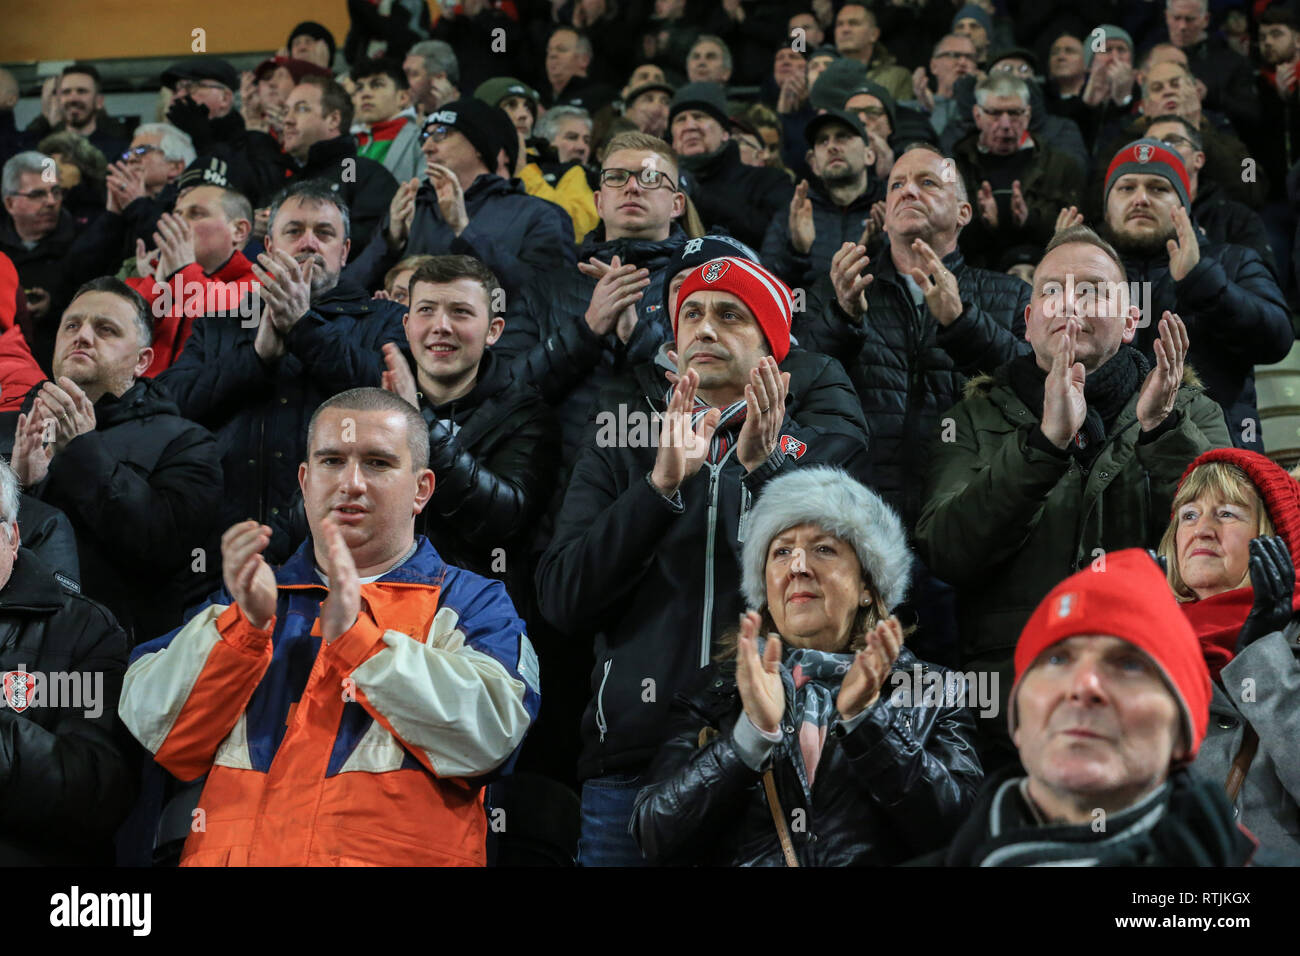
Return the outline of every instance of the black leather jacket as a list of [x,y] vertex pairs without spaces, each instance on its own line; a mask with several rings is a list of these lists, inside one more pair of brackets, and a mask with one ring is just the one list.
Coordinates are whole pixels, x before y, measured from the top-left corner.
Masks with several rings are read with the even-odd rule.
[[[890,679],[862,721],[842,736],[836,724],[828,731],[809,805],[791,760],[797,759],[798,741],[788,715],[782,721],[783,740],[768,759],[794,848],[801,866],[893,865],[945,845],[968,815],[983,778],[971,712],[960,706],[894,706],[890,701],[895,685]],[[754,865],[785,866],[783,853],[764,791],[761,773],[745,765],[733,742],[732,729],[743,712],[732,662],[711,666],[694,694],[677,696],[670,721],[672,733],[653,760],[635,805],[630,829],[647,859],[660,864]],[[944,674],[903,648],[892,670],[912,675],[914,666]],[[704,726],[720,731],[703,748],[698,743]]]

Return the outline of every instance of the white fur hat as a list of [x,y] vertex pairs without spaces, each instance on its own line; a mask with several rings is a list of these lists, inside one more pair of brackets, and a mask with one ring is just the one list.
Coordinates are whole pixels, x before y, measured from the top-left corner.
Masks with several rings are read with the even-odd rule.
[[775,536],[800,524],[811,523],[852,545],[886,612],[891,611],[905,598],[910,582],[912,558],[899,514],[879,497],[841,469],[828,466],[808,466],[770,480],[748,517],[743,552],[743,593],[750,607],[757,610],[767,604],[765,569],[768,547]]

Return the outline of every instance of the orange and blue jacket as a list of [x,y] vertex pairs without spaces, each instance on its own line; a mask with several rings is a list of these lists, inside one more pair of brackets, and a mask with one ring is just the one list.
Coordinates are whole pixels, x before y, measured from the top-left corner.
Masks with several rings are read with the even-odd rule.
[[540,705],[537,661],[524,626],[502,584],[444,563],[427,539],[420,535],[414,555],[376,580],[361,585],[362,608],[354,627],[328,644],[322,641],[318,611],[329,590],[316,571],[310,538],[277,572],[277,614],[264,630],[255,629],[224,589],[208,600],[183,627],[134,650],[118,708],[124,723],[164,769],[185,781],[208,774],[181,861],[185,865],[484,865],[483,775],[507,772]]

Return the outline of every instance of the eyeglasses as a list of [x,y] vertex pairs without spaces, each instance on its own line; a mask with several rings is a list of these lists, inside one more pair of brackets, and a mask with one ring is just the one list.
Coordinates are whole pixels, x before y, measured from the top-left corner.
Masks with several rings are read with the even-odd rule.
[[886,110],[882,107],[876,107],[869,106],[858,108],[856,111],[861,119],[865,119],[869,118],[874,119],[886,115]]
[[618,188],[623,187],[634,174],[640,186],[649,189],[654,189],[666,185],[669,190],[676,191],[677,187],[665,173],[651,167],[643,167],[636,171],[617,168],[607,168],[602,170],[600,176],[600,184]]
[[43,202],[48,198],[57,201],[63,196],[64,190],[58,186],[53,186],[48,189],[34,190],[26,192],[14,192],[9,195],[19,196],[37,202]]
[[121,154],[120,158],[124,161],[130,161],[136,158],[142,158],[150,152],[156,151],[163,152],[159,146],[151,145],[141,145],[141,146],[129,148]]
[[1160,138],[1162,142],[1176,149],[1181,146],[1197,150],[1201,149],[1195,143],[1186,137],[1176,134],[1169,134]]
[[196,88],[222,90],[230,90],[225,85],[217,82],[204,80],[200,81],[188,80],[179,80],[176,85],[175,90],[177,94],[182,94],[187,93]]
[[1023,119],[1027,112],[1027,108],[994,109],[990,109],[980,106],[978,108],[985,114],[996,120],[1005,116],[1015,120]]
[[1034,73],[1033,67],[1027,63],[1021,63],[1017,65],[1007,63],[994,66],[990,72],[1015,74],[1021,76],[1032,76]]
[[430,139],[437,143],[443,142],[454,129],[446,125],[441,124],[437,124],[421,130],[420,137],[421,144]]
[[962,59],[967,60],[973,63],[977,61],[974,54],[960,51],[945,51],[934,54],[934,59]]

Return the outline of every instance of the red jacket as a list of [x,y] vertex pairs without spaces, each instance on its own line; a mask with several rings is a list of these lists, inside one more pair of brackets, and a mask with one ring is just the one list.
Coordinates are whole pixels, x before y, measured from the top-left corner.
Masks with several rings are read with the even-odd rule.
[[0,252],[0,329],[4,329],[0,336],[0,412],[20,410],[26,393],[34,386],[44,381],[46,377],[35,360],[16,320],[20,302],[20,286],[16,268],[8,257]]
[[[190,263],[163,283],[149,277],[131,277],[126,282],[146,299],[155,317],[154,358],[143,377],[152,378],[164,371],[178,359],[190,334],[194,319],[202,315],[236,310],[245,294],[254,288],[257,282],[249,261],[237,250],[215,273],[207,275],[197,263]],[[202,289],[202,296],[196,295],[196,286]]]

